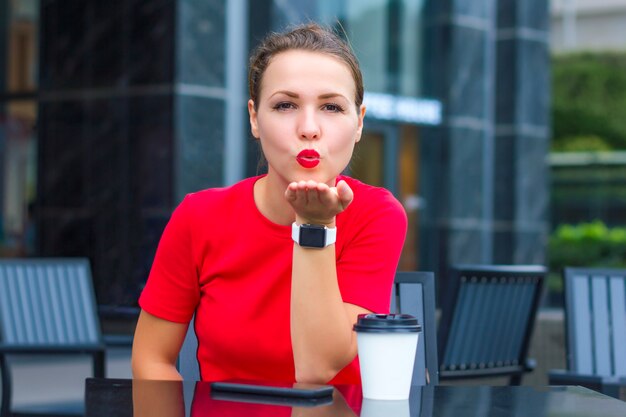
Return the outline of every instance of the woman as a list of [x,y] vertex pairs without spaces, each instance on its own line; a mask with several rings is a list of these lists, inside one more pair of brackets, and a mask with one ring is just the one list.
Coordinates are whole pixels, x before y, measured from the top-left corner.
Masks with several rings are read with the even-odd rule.
[[141,312],[134,339],[132,362],[134,378],[150,379],[181,379],[174,365],[190,320],[194,314],[199,346],[197,354],[203,380],[244,379],[330,383],[360,383],[355,334],[351,329],[359,314],[388,311],[391,287],[406,232],[406,214],[390,192],[364,184],[341,174],[350,161],[356,143],[360,140],[365,112],[361,71],[351,50],[337,35],[312,23],[286,33],[268,35],[250,59],[248,108],[252,135],[259,141],[268,165],[268,175],[249,178],[227,188],[206,190],[188,195],[176,209],[163,233],[147,283],[140,299]]

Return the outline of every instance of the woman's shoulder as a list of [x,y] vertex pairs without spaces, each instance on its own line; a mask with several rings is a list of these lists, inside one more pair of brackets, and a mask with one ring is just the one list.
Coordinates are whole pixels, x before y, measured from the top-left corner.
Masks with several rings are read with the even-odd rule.
[[371,208],[377,205],[386,206],[390,205],[398,208],[402,208],[401,204],[391,192],[385,188],[367,184],[354,178],[347,176],[339,176],[339,180],[344,179],[354,193],[354,199],[352,204],[365,205]]
[[245,204],[246,196],[253,200],[253,187],[258,177],[251,177],[240,181],[230,186],[210,188],[190,193],[186,195],[179,205],[179,208],[189,213],[198,213],[196,212],[206,213],[206,209],[211,209],[214,214],[216,210],[221,210],[232,211],[235,204],[242,206]]

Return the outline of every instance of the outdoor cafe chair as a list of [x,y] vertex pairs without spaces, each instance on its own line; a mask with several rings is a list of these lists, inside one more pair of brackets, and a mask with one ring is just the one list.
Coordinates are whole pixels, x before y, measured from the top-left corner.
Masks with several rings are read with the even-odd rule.
[[564,302],[565,313],[566,359],[567,370],[551,370],[548,375],[550,385],[580,385],[619,398],[620,387],[626,386],[626,269],[574,268],[565,268],[563,272],[565,297]]
[[[434,274],[430,272],[412,272],[398,272],[395,277],[394,290],[391,297],[391,312],[411,314],[417,317],[422,327],[417,350],[412,385],[438,385],[436,335],[435,310],[435,293]],[[199,369],[197,359],[197,341],[192,318],[178,358],[178,369],[184,380],[200,380]]]
[[438,333],[439,377],[441,381],[448,380],[489,377],[510,376],[509,385],[519,385],[523,374],[534,369],[534,361],[527,357],[530,341],[541,296],[546,270],[544,266],[532,265],[517,266],[511,265],[460,265],[452,267],[442,303],[442,310]]
[[12,382],[10,357],[17,355],[64,355],[85,354],[91,356],[94,377],[105,377],[105,348],[101,335],[89,262],[87,259],[35,258],[30,259],[0,259],[0,369],[2,385],[2,402],[0,412],[2,417],[17,415],[82,414],[83,404],[60,405],[54,404],[37,406],[37,411],[22,413],[12,409]]

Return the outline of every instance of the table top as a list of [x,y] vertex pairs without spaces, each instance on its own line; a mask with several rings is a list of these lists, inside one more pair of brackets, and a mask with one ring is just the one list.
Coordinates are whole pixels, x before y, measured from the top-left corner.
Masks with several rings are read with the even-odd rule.
[[374,401],[362,398],[360,386],[336,386],[332,399],[314,402],[303,401],[292,403],[285,399],[268,401],[257,397],[227,395],[211,391],[209,382],[148,381],[88,378],[86,382],[86,417],[117,416],[185,417],[198,416],[285,416],[320,417],[326,416],[347,417],[381,417],[385,416],[402,417],[475,416],[505,417],[510,416],[553,416],[584,417],[595,416],[599,417],[626,416],[626,402],[580,387],[495,386],[440,386],[412,387],[410,399],[405,401]]

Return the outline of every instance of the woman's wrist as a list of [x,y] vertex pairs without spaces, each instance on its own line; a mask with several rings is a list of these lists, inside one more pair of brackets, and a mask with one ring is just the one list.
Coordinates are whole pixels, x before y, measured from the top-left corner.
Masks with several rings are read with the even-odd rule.
[[307,224],[312,224],[324,226],[331,228],[336,227],[335,217],[325,219],[321,218],[314,218],[304,217],[297,215],[295,221],[298,225]]

